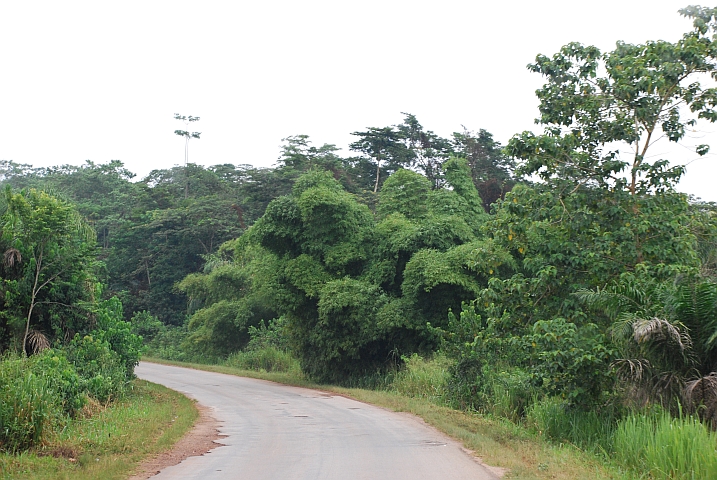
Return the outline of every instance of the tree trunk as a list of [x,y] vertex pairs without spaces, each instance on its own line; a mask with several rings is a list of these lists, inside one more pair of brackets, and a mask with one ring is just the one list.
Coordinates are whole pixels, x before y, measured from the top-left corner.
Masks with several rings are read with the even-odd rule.
[[379,183],[380,173],[380,156],[377,156],[377,172],[374,190],[373,193],[377,193]]
[[35,277],[33,283],[31,296],[31,300],[26,320],[26,324],[25,333],[23,339],[23,352],[24,356],[27,356],[26,346],[27,340],[29,333],[29,327],[32,313],[34,309],[35,303],[39,289],[38,286],[40,274],[42,268],[43,254],[41,249],[39,256],[36,259],[36,268]]

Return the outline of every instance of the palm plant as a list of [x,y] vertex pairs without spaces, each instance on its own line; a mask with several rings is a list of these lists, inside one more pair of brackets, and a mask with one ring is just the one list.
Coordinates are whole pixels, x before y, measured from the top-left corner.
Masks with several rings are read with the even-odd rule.
[[683,278],[672,282],[660,282],[652,278],[626,273],[617,281],[602,289],[578,291],[575,295],[593,310],[606,316],[611,322],[610,331],[621,355],[612,365],[619,381],[623,384],[630,399],[637,404],[656,402],[675,409],[680,402],[692,411],[697,411],[701,417],[717,426],[717,317],[717,284],[709,281]]

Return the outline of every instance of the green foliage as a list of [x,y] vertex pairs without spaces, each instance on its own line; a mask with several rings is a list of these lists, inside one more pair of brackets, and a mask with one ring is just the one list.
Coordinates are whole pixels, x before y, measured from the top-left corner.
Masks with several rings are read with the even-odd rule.
[[607,454],[613,450],[613,436],[617,427],[619,417],[613,408],[602,408],[585,411],[571,407],[564,399],[557,397],[546,397],[532,404],[526,412],[525,421],[526,425],[534,431],[556,442],[573,444],[586,450],[602,454]]
[[659,281],[642,270],[635,274],[623,274],[619,279],[601,289],[578,291],[576,297],[611,320],[611,331],[620,355],[612,365],[623,386],[631,391],[629,400],[638,405],[650,402],[658,402],[677,411],[681,403],[711,422],[715,422],[717,405],[717,387],[712,380],[714,370],[717,366],[717,351],[713,342],[717,309],[717,287],[715,283],[687,276],[672,282]]
[[483,207],[486,212],[490,212],[491,205],[502,198],[516,184],[512,174],[515,169],[515,160],[504,153],[502,147],[499,142],[495,141],[490,133],[482,129],[476,133],[465,130],[453,134],[453,141],[455,156],[465,158],[470,169],[472,179],[480,194]]
[[127,388],[128,380],[125,366],[117,353],[112,350],[108,342],[89,335],[81,337],[78,333],[66,348],[67,359],[74,365],[81,380],[83,388],[91,396],[101,402],[108,402],[112,399],[122,395]]
[[[625,189],[633,194],[669,191],[685,170],[682,166],[670,167],[667,159],[649,163],[648,148],[661,133],[674,143],[683,138],[687,129],[694,126],[698,120],[717,121],[717,88],[703,88],[701,81],[717,70],[714,55],[714,23],[708,22],[687,33],[678,42],[653,41],[635,45],[618,42],[615,50],[603,54],[595,47],[569,43],[551,58],[540,54],[528,68],[544,76],[548,82],[536,93],[540,101],[540,123],[546,126],[544,135],[537,135],[527,132],[513,138],[507,147],[511,154],[525,161],[519,170],[525,174],[537,174],[565,191],[587,185]],[[620,157],[619,143],[628,144],[634,155],[630,160]],[[701,144],[696,151],[703,156],[710,147]],[[621,175],[627,169],[627,179]],[[690,16],[694,12],[683,10]]]
[[39,443],[46,431],[50,430],[61,414],[62,409],[58,397],[53,390],[49,378],[32,370],[24,358],[4,359],[0,364],[0,449],[12,452],[26,449]]
[[457,193],[466,203],[470,209],[472,216],[484,217],[485,213],[483,207],[481,198],[472,181],[470,171],[467,160],[461,158],[451,157],[444,165],[445,174],[447,182],[453,187],[453,191]]
[[252,311],[246,301],[238,301],[234,302],[222,300],[194,313],[188,324],[188,328],[191,332],[185,341],[192,345],[188,350],[204,351],[209,355],[225,355],[241,348],[250,340],[246,331],[249,321],[251,321]]
[[260,348],[249,349],[231,354],[222,364],[240,369],[272,372],[291,372],[300,373],[300,368],[299,363],[288,351],[279,349],[272,346],[268,346]]
[[[223,357],[244,348],[250,339],[249,330],[259,325],[262,320],[268,320],[276,317],[276,308],[271,297],[277,272],[276,257],[257,245],[253,244],[248,245],[244,238],[240,242],[229,243],[221,253],[234,260],[217,261],[214,265],[207,264],[206,273],[199,273],[188,276],[178,285],[178,289],[189,294],[192,315],[187,324],[188,335],[181,343],[186,351],[213,357]],[[299,268],[296,273],[300,275],[304,272]]]
[[66,422],[68,415],[73,415],[82,408],[86,400],[81,380],[73,367],[67,360],[62,352],[50,349],[29,358],[9,356],[0,359],[0,450],[17,452],[37,445],[45,439],[48,434]]
[[250,340],[243,350],[232,354],[222,363],[225,365],[242,369],[272,372],[293,372],[300,375],[300,367],[299,362],[290,352],[286,318],[282,318],[269,320],[268,326],[262,319],[257,327],[249,325],[248,332]]
[[[200,353],[191,348],[186,349],[188,333],[186,326],[168,326],[162,330],[150,341],[145,346],[145,355],[155,357],[162,358],[170,360],[198,362],[202,360]],[[213,358],[209,357],[210,361]]]
[[251,326],[248,329],[250,340],[246,347],[246,351],[257,350],[272,347],[279,350],[288,351],[290,346],[289,343],[287,330],[288,326],[286,319],[283,317],[270,320],[267,325],[262,319],[257,327]]
[[384,183],[379,194],[378,213],[383,217],[393,213],[399,213],[411,220],[420,220],[428,214],[428,199],[431,189],[430,181],[425,177],[409,170],[400,169],[388,178]]
[[74,365],[68,361],[65,351],[61,349],[47,349],[40,353],[32,356],[28,360],[31,370],[36,373],[44,375],[48,378],[55,395],[59,397],[59,401],[64,412],[70,416],[75,416],[82,408],[86,403],[87,398],[83,385],[82,380],[78,374]]
[[459,404],[480,409],[487,409],[492,397],[496,396],[496,387],[507,389],[511,407],[520,417],[534,396],[557,395],[568,400],[569,404],[585,407],[599,402],[610,388],[612,383],[610,364],[615,355],[606,338],[594,324],[577,325],[559,317],[547,321],[541,320],[519,329],[517,325],[510,329],[510,317],[507,313],[498,318],[480,316],[477,301],[470,305],[464,305],[459,318],[451,314],[446,338],[458,360],[451,385],[454,397]]
[[96,326],[92,333],[100,342],[106,342],[111,350],[116,354],[120,362],[124,366],[125,376],[128,380],[134,378],[134,368],[139,362],[142,351],[142,337],[133,333],[131,323],[123,320],[123,309],[122,304],[115,296],[107,300],[99,303],[95,311],[96,319]]
[[5,348],[11,343],[20,344],[23,353],[27,353],[27,341],[31,329],[51,333],[60,338],[67,332],[85,327],[81,314],[70,306],[91,298],[95,267],[93,260],[95,233],[69,203],[40,190],[31,189],[13,193],[9,186],[5,190],[6,209],[2,215],[2,245],[5,260],[2,264],[2,277],[3,307],[0,311],[0,321],[10,338],[3,338]]
[[716,434],[705,427],[696,417],[688,416],[671,417],[668,413],[652,413],[630,415],[619,423],[614,435],[614,453],[618,461],[640,474],[648,474],[653,478],[665,479],[682,478],[714,478],[717,474],[717,458],[715,454]]
[[380,369],[385,361],[387,353],[384,346],[376,344],[380,337],[381,333],[375,321],[378,311],[387,299],[379,287],[359,280],[344,278],[326,283],[321,291],[318,304],[318,319],[309,336],[298,340],[305,342],[302,351],[302,366],[310,375],[334,382]]
[[[463,187],[460,193],[449,190],[432,190],[420,175],[404,170],[389,179],[379,205],[385,215],[378,224],[369,210],[346,191],[330,172],[311,170],[297,179],[290,194],[271,201],[263,217],[240,239],[226,244],[217,256],[209,258],[204,273],[187,276],[177,287],[190,296],[193,310],[185,350],[200,350],[211,355],[224,356],[246,347],[249,333],[264,321],[282,315],[292,347],[306,372],[317,379],[343,381],[393,368],[402,353],[429,352],[436,348],[437,338],[426,322],[443,325],[448,308],[471,298],[494,270],[513,259],[490,241],[482,243],[476,239],[485,215],[479,204],[471,206],[478,197],[464,162],[457,161],[449,176]],[[420,273],[405,275],[413,255],[431,255],[429,248],[446,255],[440,268],[430,268],[431,262],[413,262],[423,267],[412,269]],[[442,297],[459,283],[465,287]],[[402,202],[398,211],[391,195]],[[420,291],[432,292],[427,300]],[[419,205],[418,211],[406,210]]]
[[524,337],[531,347],[529,362],[533,365],[532,374],[536,382],[548,395],[559,395],[567,399],[572,403],[579,403],[598,398],[611,386],[612,375],[609,368],[610,361],[614,358],[614,353],[608,345],[607,340],[594,324],[587,324],[579,328],[574,323],[570,323],[561,317],[549,320],[536,322],[533,326],[531,334]]
[[166,330],[166,326],[148,311],[142,311],[134,314],[130,322],[131,326],[131,332],[136,335],[142,338],[144,342],[148,342],[154,339],[157,335]]
[[435,403],[443,403],[449,375],[450,360],[443,355],[439,354],[430,359],[425,358],[415,353],[408,357],[403,357],[404,368],[397,372],[391,383],[390,388],[402,395],[413,397],[425,398]]

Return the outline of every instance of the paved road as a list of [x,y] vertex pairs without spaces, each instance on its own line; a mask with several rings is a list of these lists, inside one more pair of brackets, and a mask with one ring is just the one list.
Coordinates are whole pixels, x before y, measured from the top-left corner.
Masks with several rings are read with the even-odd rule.
[[191,457],[178,465],[164,469],[152,479],[240,479],[244,480],[325,479],[381,479],[400,480],[436,479],[447,480],[472,479],[487,480],[496,478],[466,453],[454,442],[413,416],[393,412],[339,396],[314,390],[287,386],[265,381],[143,362],[135,370],[139,377],[174,389],[213,409],[213,415],[222,425],[219,432],[228,436],[220,441],[223,445],[202,456]]

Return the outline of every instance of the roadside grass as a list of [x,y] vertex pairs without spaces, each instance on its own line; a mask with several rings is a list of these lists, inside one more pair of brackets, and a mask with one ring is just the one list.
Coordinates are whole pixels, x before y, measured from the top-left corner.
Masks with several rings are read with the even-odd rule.
[[622,463],[629,465],[636,471],[649,472],[650,478],[661,479],[685,478],[698,479],[717,479],[717,434],[709,430],[696,417],[683,415],[672,417],[666,412],[631,414],[618,426],[615,436],[615,449]]
[[408,363],[414,362],[417,368],[398,372],[393,380],[396,387],[392,390],[372,390],[357,388],[348,388],[313,383],[295,370],[287,372],[271,372],[241,369],[224,365],[216,365],[181,362],[145,357],[145,361],[272,381],[284,384],[317,389],[342,395],[398,412],[406,412],[419,416],[428,424],[457,440],[489,466],[510,470],[504,478],[517,479],[557,479],[562,480],[587,479],[630,479],[634,477],[607,461],[604,456],[586,452],[569,443],[556,444],[548,441],[540,435],[507,420],[453,409],[439,403],[439,388],[446,378],[445,368],[439,361],[428,364],[419,358],[408,359]]
[[135,379],[131,392],[123,399],[106,408],[98,404],[90,405],[84,415],[70,421],[62,431],[49,439],[39,448],[16,455],[0,453],[0,479],[65,479],[69,480],[116,479],[128,477],[143,459],[150,455],[167,450],[189,430],[199,415],[193,401],[178,393],[161,386]]

